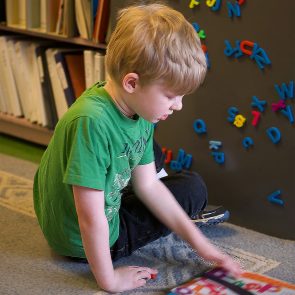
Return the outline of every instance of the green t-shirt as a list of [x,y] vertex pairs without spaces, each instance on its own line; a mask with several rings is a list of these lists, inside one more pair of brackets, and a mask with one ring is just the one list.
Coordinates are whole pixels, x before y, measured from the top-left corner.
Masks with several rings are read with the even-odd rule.
[[126,186],[130,179],[132,170],[139,164],[141,165],[150,163],[154,160],[152,139],[153,135],[153,125],[141,118],[133,119],[128,118],[119,111],[110,97],[101,84],[97,83],[82,94],[57,124],[54,134],[43,156],[34,181],[34,205],[36,214],[43,233],[49,244],[56,252],[62,255],[77,257],[85,257],[72,190],[72,185],[77,185],[104,191],[105,201],[105,212],[109,225],[109,237],[110,247],[114,244],[118,237],[119,231],[119,210],[121,202],[121,190]]

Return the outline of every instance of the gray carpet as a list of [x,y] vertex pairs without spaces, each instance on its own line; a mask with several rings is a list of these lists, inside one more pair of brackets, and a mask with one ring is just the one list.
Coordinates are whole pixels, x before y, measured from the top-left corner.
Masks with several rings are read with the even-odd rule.
[[[34,164],[7,156],[0,155],[0,228],[1,232],[0,249],[0,294],[107,294],[98,288],[87,264],[73,262],[54,254],[47,245],[39,228],[32,209],[32,179],[37,166]],[[226,223],[221,225],[202,229],[205,235],[215,244],[241,262],[246,270],[263,273],[273,277],[295,283],[295,242],[272,237],[230,224]],[[188,246],[188,245],[172,234],[136,251],[132,256],[119,260],[117,265],[145,265],[154,267],[159,270],[158,278],[140,289],[124,294],[163,294],[172,287],[185,281],[209,267]]]

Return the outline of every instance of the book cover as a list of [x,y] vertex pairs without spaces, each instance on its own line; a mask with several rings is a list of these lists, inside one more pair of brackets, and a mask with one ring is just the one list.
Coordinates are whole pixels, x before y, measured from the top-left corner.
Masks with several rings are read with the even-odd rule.
[[38,117],[35,100],[34,91],[34,86],[33,79],[31,79],[32,71],[31,67],[32,65],[28,53],[31,42],[22,40],[16,40],[15,44],[14,44],[16,56],[17,64],[17,84],[19,88],[22,92],[21,98],[23,98],[22,102],[24,113],[25,118],[32,122],[38,122]]
[[21,106],[23,113],[23,114],[26,118],[28,113],[27,100],[26,93],[25,89],[21,88],[24,86],[23,83],[23,75],[21,70],[20,69],[20,61],[17,55],[16,47],[15,45],[17,41],[20,41],[18,39],[10,38],[7,42],[7,48],[11,66],[15,80],[15,82]]
[[63,21],[64,15],[64,1],[66,0],[59,0],[58,14],[57,19],[55,31],[56,34],[62,34]]
[[110,1],[106,0],[100,0],[98,3],[94,26],[93,31],[93,41],[101,43],[105,43],[106,40],[109,23],[110,9]]
[[41,0],[40,7],[40,30],[46,32],[51,33],[55,32],[58,17],[59,9],[59,0]]
[[25,3],[25,24],[27,29],[35,29],[40,28],[40,0],[26,0]]
[[3,88],[4,95],[6,99],[7,112],[17,117],[23,115],[23,113],[18,93],[12,68],[7,44],[9,37],[7,36],[0,36],[0,68],[1,76],[0,74],[1,81],[1,85]]
[[19,26],[19,9],[20,11],[19,1],[17,0],[6,0],[5,2],[6,16],[7,26]]
[[57,73],[60,83],[61,86],[63,90],[65,98],[66,98],[67,106],[70,107],[75,100],[75,96],[73,86],[69,72],[66,62],[65,58],[65,54],[77,51],[76,49],[57,49],[55,52],[54,56],[55,60]]
[[99,81],[104,81],[105,79],[105,56],[103,53],[97,52],[96,52],[94,56],[94,78],[93,82],[95,83]]
[[36,47],[36,55],[38,63],[39,71],[39,77],[41,85],[43,102],[44,107],[46,114],[47,121],[47,125],[50,129],[54,129],[55,126],[58,120],[54,97],[53,95],[53,91],[51,86],[49,72],[45,53],[49,46],[47,43],[47,45],[43,44],[38,44],[40,45]]
[[216,268],[204,273],[182,285],[175,287],[167,295],[176,295],[180,294],[195,295],[233,295],[237,294],[246,295],[256,294],[271,295],[295,295],[295,285],[290,283],[259,274],[250,272],[244,272],[238,279],[231,276],[224,270],[220,268]]
[[90,0],[75,0],[75,9],[76,21],[80,37],[85,39],[89,39],[92,35],[93,25],[93,18],[91,14],[91,8],[92,4]]
[[65,59],[68,70],[72,84],[75,98],[78,98],[84,91],[86,87],[85,82],[85,77],[84,62],[83,51],[81,50],[82,51],[64,53]]
[[62,31],[62,35],[64,35],[68,37],[72,37],[77,35],[77,29],[75,13],[75,5],[74,0],[64,0],[64,5],[63,18],[61,30]]
[[86,88],[88,88],[92,86],[95,82],[94,75],[94,61],[95,51],[91,50],[84,50],[84,58],[85,76],[85,80]]
[[57,49],[53,48],[48,48],[45,52],[48,69],[49,72],[50,82],[52,89],[58,118],[59,120],[68,109],[68,105],[67,102],[62,85],[62,83],[59,79],[58,71],[57,68],[55,60],[55,53],[57,53]]

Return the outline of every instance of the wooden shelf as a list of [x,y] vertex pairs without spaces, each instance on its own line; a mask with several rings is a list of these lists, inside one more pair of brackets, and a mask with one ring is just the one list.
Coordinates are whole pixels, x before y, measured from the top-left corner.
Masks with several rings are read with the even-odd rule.
[[18,118],[11,115],[0,113],[0,133],[4,133],[13,136],[42,145],[48,145],[53,133],[53,130],[34,124],[23,118]]
[[75,45],[79,45],[84,47],[88,47],[96,49],[106,49],[106,44],[96,43],[92,41],[77,37],[71,37],[73,38],[52,33],[45,33],[38,30],[30,30],[24,29],[17,27],[9,27],[2,24],[0,24],[0,31],[3,31],[11,33],[15,33],[33,37],[56,41],[61,43],[65,43]]

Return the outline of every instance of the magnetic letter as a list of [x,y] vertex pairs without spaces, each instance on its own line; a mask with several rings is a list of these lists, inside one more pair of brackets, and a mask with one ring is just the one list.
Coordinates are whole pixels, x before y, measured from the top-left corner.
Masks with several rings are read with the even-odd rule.
[[175,171],[180,171],[182,170],[182,166],[181,163],[177,162],[179,161],[172,160],[170,163],[170,168]]
[[235,118],[239,112],[239,110],[235,107],[231,107],[228,109],[228,113],[230,116],[226,119],[230,122],[233,123],[235,119]]
[[218,11],[220,9],[221,5],[221,0],[217,0],[215,4],[211,9],[213,11]]
[[190,5],[189,3],[189,8],[193,8],[201,3],[197,0],[191,0]]
[[275,88],[278,93],[280,97],[280,98],[285,100],[287,98],[294,98],[294,81],[290,81],[289,84],[289,86],[286,85],[286,83],[282,83],[281,86],[281,87],[277,84],[275,84]]
[[247,149],[251,146],[255,145],[254,144],[254,142],[252,138],[250,137],[246,137],[244,138],[242,143],[244,148]]
[[193,23],[192,24],[192,25],[197,33],[198,33],[200,29],[199,25],[195,22]]
[[269,65],[271,64],[271,62],[265,51],[261,48],[259,47],[257,43],[255,43],[253,48],[252,55],[251,54],[250,58],[255,60],[259,67],[259,68],[263,70],[264,68],[264,64]]
[[281,134],[279,129],[276,127],[271,127],[267,129],[266,132],[271,141],[275,144],[279,143],[281,138]]
[[272,203],[277,204],[281,206],[285,205],[284,204],[284,202],[281,198],[280,200],[281,191],[279,190],[276,191],[272,193],[268,196],[268,200]]
[[205,122],[201,119],[197,119],[197,121],[196,119],[193,125],[194,131],[198,134],[202,134],[207,132],[206,127],[206,126]]
[[255,96],[252,97],[252,101],[251,105],[252,107],[256,107],[258,108],[260,112],[264,112],[264,108],[266,107],[267,102],[264,100],[260,100]]
[[168,151],[164,146],[162,149],[162,153],[165,154],[165,164],[169,164],[171,162],[172,158],[172,150],[169,149]]
[[[241,41],[240,46],[241,51],[245,54],[251,56],[253,49],[254,45],[254,43],[250,41],[244,40],[245,41]],[[247,49],[246,47],[250,48],[249,47],[252,49],[252,50]]]
[[225,156],[223,152],[212,152],[211,154],[216,162],[219,164],[223,164],[225,160]]
[[272,110],[275,112],[282,109],[286,108],[286,105],[284,100],[282,99],[277,103],[272,103]]
[[211,140],[210,142],[209,140],[209,149],[213,150],[211,149],[217,150],[222,146],[222,142],[220,141],[215,141]]
[[261,114],[260,112],[254,110],[252,111],[253,119],[251,124],[256,127],[259,122]]
[[240,114],[236,116],[233,124],[237,127],[239,128],[243,126],[246,121],[246,118]]
[[179,149],[178,155],[177,158],[177,162],[181,164],[181,166],[187,169],[189,169],[191,165],[192,161],[192,156],[193,155],[189,154],[186,155],[184,150],[183,149]]
[[215,5],[216,1],[217,0],[207,0],[206,3],[208,7],[211,7]]
[[240,7],[238,3],[236,3],[234,4],[228,1],[227,4],[228,11],[228,15],[229,17],[233,17],[234,15],[238,17],[240,17],[241,13],[240,12]]
[[285,109],[281,109],[281,113],[288,118],[291,124],[295,123],[294,122],[294,117],[291,105],[288,105]]

